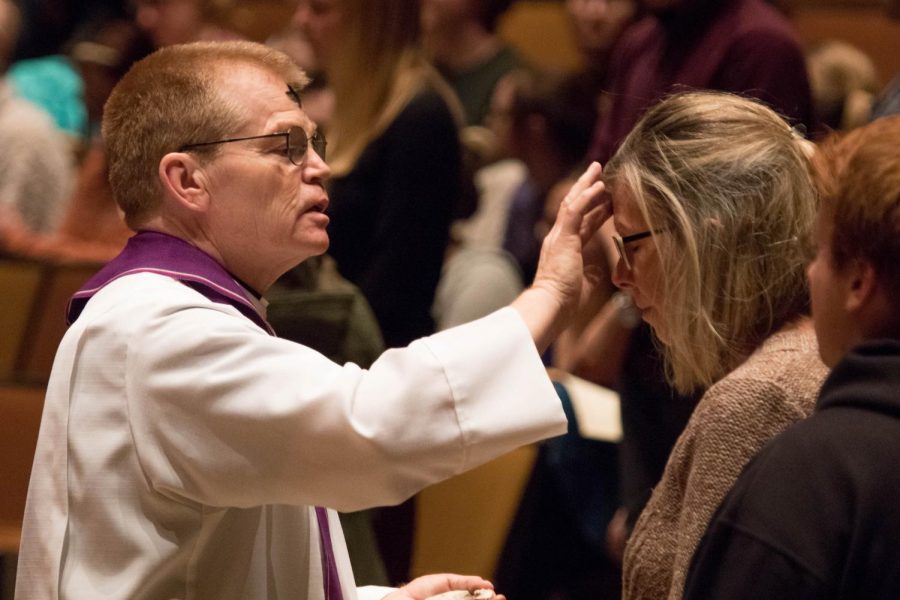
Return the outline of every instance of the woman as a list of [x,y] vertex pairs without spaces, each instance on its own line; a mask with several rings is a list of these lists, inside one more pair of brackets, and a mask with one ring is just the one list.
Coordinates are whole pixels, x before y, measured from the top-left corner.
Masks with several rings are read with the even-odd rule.
[[611,187],[618,259],[613,281],[628,294],[662,345],[668,376],[680,393],[708,387],[672,452],[663,475],[636,525],[624,554],[624,598],[680,598],[689,561],[715,509],[749,459],[774,435],[810,413],[826,370],[819,360],[814,333],[807,316],[808,298],[805,276],[816,204],[808,166],[808,145],[775,112],[754,101],[722,93],[685,93],[666,98],[644,116],[606,167],[605,178]]
[[[400,347],[434,331],[431,310],[448,240],[453,211],[462,194],[461,153],[452,93],[419,52],[419,1],[413,0],[300,0],[293,21],[303,29],[335,95],[335,111],[328,132],[328,161],[333,174],[329,187],[330,251],[341,274],[360,289],[373,310],[387,347]],[[412,541],[413,515],[412,500],[396,508],[382,509],[373,521],[390,582],[408,580]]]
[[373,308],[388,347],[402,346],[434,330],[430,312],[447,242],[453,210],[462,193],[461,154],[451,92],[418,50],[419,8],[418,1],[368,0],[301,0],[293,21],[303,28],[335,93],[335,118],[329,129],[328,161],[334,175],[330,186],[331,252],[342,275],[360,288]]

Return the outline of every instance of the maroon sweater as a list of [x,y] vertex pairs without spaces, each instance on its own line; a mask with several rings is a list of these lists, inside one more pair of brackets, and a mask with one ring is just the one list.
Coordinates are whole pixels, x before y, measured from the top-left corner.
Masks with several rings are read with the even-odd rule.
[[612,108],[598,124],[589,158],[606,162],[646,109],[669,92],[687,89],[709,89],[733,92],[761,99],[787,117],[813,131],[812,100],[802,51],[787,19],[763,0],[686,0],[675,12],[645,17],[624,33],[612,58]]

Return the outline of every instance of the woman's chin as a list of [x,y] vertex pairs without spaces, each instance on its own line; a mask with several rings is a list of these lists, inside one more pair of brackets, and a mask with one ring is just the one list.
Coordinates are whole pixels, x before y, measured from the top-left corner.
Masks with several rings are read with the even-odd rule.
[[642,317],[645,323],[651,327],[656,338],[664,344],[668,343],[665,328],[655,317],[651,312],[652,309],[645,309],[642,313]]

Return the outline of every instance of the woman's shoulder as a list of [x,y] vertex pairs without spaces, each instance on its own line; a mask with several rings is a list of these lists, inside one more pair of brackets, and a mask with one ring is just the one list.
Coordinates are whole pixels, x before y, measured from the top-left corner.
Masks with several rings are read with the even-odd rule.
[[760,420],[794,420],[806,416],[812,411],[820,388],[828,371],[819,356],[814,332],[809,327],[798,327],[790,329],[784,329],[768,337],[747,360],[733,371],[709,388],[697,408],[698,415],[714,421],[722,420],[733,421],[738,416],[755,421]]
[[402,143],[406,147],[417,147],[425,143],[428,147],[439,148],[446,146],[454,148],[454,152],[458,152],[459,139],[457,125],[452,112],[442,94],[429,86],[425,86],[414,94],[393,120],[380,139],[380,143]]
[[430,84],[426,84],[412,96],[404,108],[399,114],[395,122],[406,122],[413,124],[428,120],[440,120],[452,124],[455,131],[452,112],[444,96]]
[[727,377],[737,381],[763,381],[788,391],[797,391],[811,389],[817,393],[828,372],[827,367],[822,363],[815,334],[811,322],[805,320],[802,324],[785,327],[766,338],[747,360]]

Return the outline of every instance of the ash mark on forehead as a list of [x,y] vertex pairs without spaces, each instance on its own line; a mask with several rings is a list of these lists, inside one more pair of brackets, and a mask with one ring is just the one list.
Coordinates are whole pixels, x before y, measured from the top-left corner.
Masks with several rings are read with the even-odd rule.
[[302,108],[302,101],[299,86],[288,83],[286,95],[292,99],[296,103],[298,107]]

